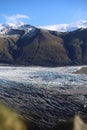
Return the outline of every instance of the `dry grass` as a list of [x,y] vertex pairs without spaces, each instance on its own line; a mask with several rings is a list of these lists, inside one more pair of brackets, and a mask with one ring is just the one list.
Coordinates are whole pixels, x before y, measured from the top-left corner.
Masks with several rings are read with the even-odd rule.
[[8,108],[2,104],[0,104],[0,130],[26,130],[24,123],[23,124],[22,120],[19,119],[17,114],[13,112]]

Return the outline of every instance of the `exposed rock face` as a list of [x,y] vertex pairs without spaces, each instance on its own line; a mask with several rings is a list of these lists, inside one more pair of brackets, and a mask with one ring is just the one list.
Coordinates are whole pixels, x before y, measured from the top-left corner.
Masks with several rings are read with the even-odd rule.
[[0,34],[0,63],[14,64],[17,65],[31,65],[50,66],[55,66],[74,65],[78,65],[87,64],[87,29],[81,29],[71,32],[60,33],[58,32],[48,31],[35,28],[31,29],[27,26],[26,25],[26,29],[23,29],[23,27],[20,29],[11,29],[5,34]]
[[83,67],[85,68],[82,68],[74,73],[78,74],[86,74],[87,76],[87,67]]
[[71,60],[72,60],[73,64],[87,64],[87,34],[86,36],[87,32],[87,29],[78,29],[78,30],[64,34],[63,37],[67,51],[68,51],[68,55]]

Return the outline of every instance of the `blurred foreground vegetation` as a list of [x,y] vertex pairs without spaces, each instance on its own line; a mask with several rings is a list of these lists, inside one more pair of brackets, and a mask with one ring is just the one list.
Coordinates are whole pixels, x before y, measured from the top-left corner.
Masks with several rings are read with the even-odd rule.
[[2,104],[0,104],[0,130],[26,130],[26,128],[23,121],[20,119],[19,119],[17,114],[9,109],[9,108]]

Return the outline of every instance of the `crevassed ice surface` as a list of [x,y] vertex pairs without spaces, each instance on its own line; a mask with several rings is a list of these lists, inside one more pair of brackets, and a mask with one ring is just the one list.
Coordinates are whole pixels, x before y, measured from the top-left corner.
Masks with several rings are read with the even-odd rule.
[[[81,69],[81,66],[77,67],[62,67],[52,68],[36,67],[12,67],[4,66],[0,66],[0,84],[3,85],[9,85],[11,83],[22,83],[26,85],[31,84],[38,84],[39,87],[49,88],[52,89],[56,87],[61,88],[59,87],[65,88],[65,87],[67,88],[74,87],[74,89],[79,86],[80,88],[80,86],[83,87],[81,86],[87,87],[87,75],[83,74],[74,74],[73,72],[77,71],[77,70]],[[37,88],[37,85],[36,86]]]

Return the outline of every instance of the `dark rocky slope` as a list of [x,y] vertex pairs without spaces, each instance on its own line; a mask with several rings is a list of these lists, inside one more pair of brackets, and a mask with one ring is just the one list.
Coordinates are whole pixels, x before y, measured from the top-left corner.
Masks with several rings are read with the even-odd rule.
[[78,29],[78,30],[64,34],[63,36],[62,34],[62,39],[63,37],[65,44],[67,52],[68,50],[68,55],[70,59],[71,59],[73,64],[87,64],[87,29]]
[[18,30],[13,29],[8,32],[8,35],[5,35],[1,36],[0,34],[0,63],[4,63],[16,65],[31,65],[50,66],[56,66],[75,65],[80,65],[87,64],[87,29],[80,29],[72,32],[62,33],[50,31],[43,30],[35,28],[35,30],[31,33],[27,33],[23,30]]
[[86,74],[87,76],[87,67],[84,67],[79,70],[74,73],[78,74]]

